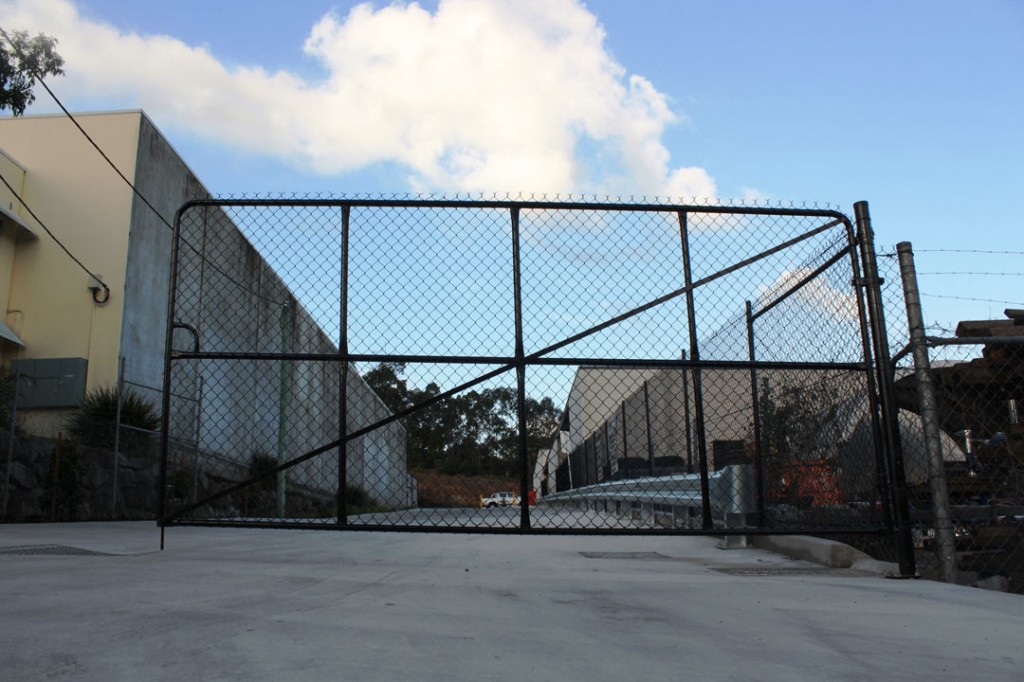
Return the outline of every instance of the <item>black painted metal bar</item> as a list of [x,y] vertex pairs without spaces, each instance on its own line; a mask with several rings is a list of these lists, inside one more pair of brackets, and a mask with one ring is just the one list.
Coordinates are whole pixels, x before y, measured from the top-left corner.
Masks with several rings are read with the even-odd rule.
[[609,420],[606,420],[603,424],[603,437],[605,460],[603,480],[610,480],[612,476],[611,457],[609,434]]
[[[170,413],[170,405],[172,390],[172,360],[173,334],[175,327],[175,313],[180,247],[181,219],[186,207],[182,207],[175,213],[170,258],[170,277],[168,297],[167,321],[163,370],[163,386],[160,445],[161,451],[160,469],[158,478],[157,517],[161,529],[160,548],[164,549],[164,529],[167,516],[167,474],[169,451]],[[198,351],[198,339],[196,345]]]
[[857,307],[862,356],[864,361],[864,374],[875,457],[878,499],[881,503],[882,516],[891,532],[893,528],[891,505],[892,496],[889,473],[886,468],[885,449],[885,442],[881,427],[873,350],[867,310],[863,288],[864,282],[858,250],[860,239],[852,223],[846,222],[846,227],[852,279]]
[[[439,525],[348,524],[343,526],[333,523],[285,521],[280,523],[273,521],[203,519],[184,522],[168,521],[167,526],[191,526],[235,528],[313,530],[343,530],[347,531],[490,535],[523,535],[522,531],[516,527]],[[559,536],[684,536],[695,534],[693,530],[668,528],[595,528],[561,527],[553,528],[535,527],[530,530],[530,535]],[[748,528],[716,528],[713,534],[719,536],[805,534],[807,530],[792,530]],[[884,527],[868,525],[827,530],[829,535],[842,536],[861,535],[884,536],[889,533]]]
[[[752,406],[753,430],[753,465],[755,476],[755,488],[756,504],[759,524],[763,524],[767,521],[766,508],[766,477],[761,428],[760,399],[756,367],[750,367],[750,379]],[[748,348],[748,355],[751,362],[755,362],[756,352],[754,329],[755,317],[753,313],[751,301],[747,300],[745,304],[745,311]]]
[[649,382],[645,380],[643,383],[644,403],[647,451],[649,467],[649,472],[652,477],[656,475],[655,468],[655,452],[653,438],[651,413],[649,391]]
[[[693,474],[693,446],[692,442],[690,406],[689,377],[691,370],[685,366],[682,370],[684,422],[686,451],[687,473]],[[683,349],[680,353],[682,361],[687,361],[687,352]]]
[[[554,358],[537,358],[525,356],[522,364],[529,366],[579,366],[633,368],[639,367],[662,368],[686,368],[701,367],[707,369],[747,369],[752,366],[762,369],[792,369],[813,370],[818,369],[863,370],[866,366],[860,362],[827,362],[743,361],[709,360],[694,361],[659,358],[560,357]],[[436,356],[389,354],[347,354],[348,360],[353,363],[360,362],[374,363],[387,362],[430,364],[455,364],[500,365],[495,371],[499,373],[514,370],[517,358],[505,356]],[[284,360],[334,362],[338,360],[338,353],[296,353],[292,355],[277,353],[176,352],[172,354],[174,360],[196,359],[201,360],[238,360],[273,361]]]
[[679,211],[677,215],[679,227],[686,296],[687,316],[691,360],[694,364],[693,377],[695,405],[694,413],[695,421],[695,432],[701,483],[702,511],[702,528],[709,531],[713,526],[710,496],[709,471],[706,444],[705,422],[701,376],[699,347],[697,334],[695,304],[693,293],[694,287],[692,276],[688,227],[688,217],[686,212]]
[[351,208],[437,208],[519,210],[578,210],[635,213],[659,213],[676,214],[682,212],[697,214],[781,216],[804,217],[831,219],[827,227],[835,226],[849,219],[841,212],[830,210],[773,208],[680,204],[642,204],[586,202],[525,201],[362,199],[194,199],[183,204],[182,210],[194,207],[338,207],[347,206]]
[[527,532],[530,528],[529,492],[530,460],[528,449],[528,427],[527,418],[525,376],[526,372],[523,329],[521,255],[520,212],[518,207],[510,208],[512,251],[515,339],[515,365],[517,389],[518,451],[520,474],[520,529]]
[[626,403],[622,401],[620,406],[622,423],[621,428],[622,434],[623,456],[624,471],[623,478],[629,478],[630,472],[628,447]]
[[753,314],[753,319],[755,320],[786,300],[812,281],[817,280],[821,275],[838,262],[847,256],[848,251],[844,248],[831,257],[817,268],[794,284],[781,295],[772,301],[759,307],[757,312]]
[[916,573],[909,509],[894,387],[893,369],[891,365],[881,290],[874,247],[874,236],[867,201],[855,203],[854,208],[864,269],[864,280],[877,368],[881,422],[886,445],[887,463],[892,485],[895,540],[901,577],[914,577]]
[[346,436],[349,430],[348,407],[348,376],[350,369],[348,354],[348,313],[349,285],[350,207],[343,205],[341,215],[341,260],[340,267],[341,273],[339,331],[339,344],[338,355],[341,359],[338,414],[338,425],[339,440],[337,453],[338,485],[336,496],[337,514],[338,525],[347,525],[347,480],[348,442]]

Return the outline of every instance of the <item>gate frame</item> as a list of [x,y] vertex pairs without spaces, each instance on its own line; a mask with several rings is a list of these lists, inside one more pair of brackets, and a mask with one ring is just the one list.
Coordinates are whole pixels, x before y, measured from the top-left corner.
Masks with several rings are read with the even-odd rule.
[[[867,384],[878,476],[885,528],[820,529],[830,535],[878,533],[894,536],[902,577],[915,573],[893,381],[887,369],[891,365],[868,204],[863,200],[854,205],[856,225],[841,211],[785,208],[584,202],[363,199],[208,199],[187,201],[175,212],[165,346],[158,515],[162,547],[165,527],[173,525],[203,525],[327,529],[520,534],[741,535],[805,533],[812,529],[714,529],[710,517],[707,453],[700,373],[702,368],[750,369],[756,406],[756,370],[775,368],[813,369],[834,368],[864,371]],[[521,505],[520,528],[426,526],[422,527],[349,524],[344,512],[347,442],[510,370],[516,372],[521,499],[528,498],[529,481],[525,405],[525,373],[528,365],[583,365],[667,367],[690,371],[693,377],[695,433],[702,488],[702,529],[531,528],[528,505]],[[510,212],[516,348],[513,357],[351,354],[348,346],[349,222],[352,207],[378,208],[491,209]],[[326,207],[342,209],[342,268],[339,351],[332,355],[301,353],[203,353],[196,329],[175,321],[182,215],[196,207]],[[339,405],[339,432],[347,435],[170,513],[167,508],[167,479],[172,361],[186,359],[261,360],[318,360],[343,364]],[[676,214],[679,224],[684,286],[530,354],[525,353],[523,335],[519,216],[522,209]],[[827,263],[828,267],[849,255],[859,321],[863,359],[856,363],[805,363],[757,362],[754,358],[752,318],[748,301],[747,315],[749,358],[748,362],[701,361],[693,293],[697,288],[841,224],[846,227],[847,241]],[[339,452],[338,518],[336,523],[299,524],[292,522],[240,522],[181,519],[184,514],[335,448]],[[352,362],[397,361],[407,362],[500,365],[495,369],[348,435],[346,403],[348,366]],[[694,282],[691,271],[688,220],[689,213],[705,214],[820,218],[830,221]],[[690,347],[678,360],[636,360],[581,358],[545,358],[551,353],[666,302],[685,295]],[[194,337],[192,351],[174,351],[173,334],[180,328]],[[763,471],[757,485],[759,501],[763,504]],[[805,279],[775,301],[774,305],[811,279]]]

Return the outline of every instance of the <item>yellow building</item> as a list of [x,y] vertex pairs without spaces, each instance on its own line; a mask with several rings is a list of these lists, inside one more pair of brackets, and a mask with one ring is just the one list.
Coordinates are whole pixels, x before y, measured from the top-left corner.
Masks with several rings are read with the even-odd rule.
[[[157,407],[161,404],[170,279],[173,217],[187,200],[210,198],[207,191],[142,110],[75,115],[76,120],[125,177],[121,177],[66,115],[52,115],[0,118],[0,174],[9,186],[0,183],[0,299],[4,312],[0,334],[0,357],[5,368],[31,380],[20,381],[19,409],[26,431],[53,437],[87,392],[122,381]],[[292,404],[294,415],[267,414],[259,398],[267,392],[257,377],[278,371],[268,366],[265,372],[231,378],[216,373],[206,378],[206,389],[186,398],[188,415],[171,410],[172,430],[185,431],[198,469],[206,459],[247,464],[255,447],[275,452],[284,442],[282,457],[337,438],[337,407],[331,408],[332,419],[306,423],[301,414],[324,409],[312,397],[338,391],[337,372],[324,371],[315,382],[295,375],[285,387],[276,379],[272,405]],[[404,506],[415,502],[415,485],[405,471],[405,432],[397,423],[350,445],[347,481],[360,485],[380,503]],[[273,287],[309,334],[294,340],[294,352],[330,346],[325,352],[337,352],[331,340],[231,221],[219,237],[239,247],[225,252],[197,252],[197,257],[226,271],[243,266],[256,269],[264,286]],[[390,414],[353,369],[347,410],[368,420]],[[209,315],[200,333],[260,336],[259,328],[227,328],[231,319]],[[308,472],[299,467],[288,474],[303,484],[332,487],[321,463],[309,463]],[[242,305],[229,291],[211,290],[229,310]],[[261,319],[278,329],[280,313]],[[195,428],[177,422],[192,419]]]
[[[60,428],[63,415],[81,399],[83,391],[117,383],[119,357],[125,357],[126,373],[137,385],[160,389],[163,333],[171,230],[166,226],[153,244],[152,226],[163,222],[136,199],[132,190],[65,115],[0,118],[0,172],[9,187],[0,182],[0,204],[5,209],[0,220],[0,303],[4,306],[2,356],[4,367],[31,367],[36,376],[21,385],[25,410],[28,430],[49,435]],[[142,111],[76,115],[82,127],[112,161],[169,221],[183,200],[206,193]],[[140,324],[149,326],[148,347],[138,347]],[[109,294],[86,270],[93,272],[109,289]],[[58,241],[85,267],[80,266],[59,246]],[[165,167],[172,156],[177,167]],[[25,360],[51,361],[26,365]]]

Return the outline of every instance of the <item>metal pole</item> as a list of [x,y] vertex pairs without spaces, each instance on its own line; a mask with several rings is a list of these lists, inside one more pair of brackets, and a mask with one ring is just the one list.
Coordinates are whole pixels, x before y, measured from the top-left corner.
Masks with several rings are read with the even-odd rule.
[[864,286],[866,294],[876,362],[881,420],[886,446],[886,460],[892,486],[896,549],[901,577],[910,578],[916,576],[916,570],[903,459],[898,427],[898,410],[895,400],[894,382],[884,315],[884,308],[874,246],[874,237],[867,202],[861,201],[854,204],[854,209],[864,268]]
[[[277,452],[277,463],[281,464],[288,460],[288,425],[290,406],[291,382],[291,364],[289,360],[280,359]],[[285,354],[291,351],[294,316],[293,308],[287,300],[281,305],[280,318],[280,353]],[[279,518],[285,518],[286,498],[286,473],[284,469],[276,473],[276,486],[277,514]]]
[[[750,369],[750,379],[752,403],[754,459],[755,485],[756,502],[759,524],[764,524],[766,520],[766,505],[765,472],[761,439],[761,428],[760,399],[757,382],[757,373],[753,365]],[[748,342],[748,356],[750,361],[754,363],[756,355],[752,308],[752,302],[748,300],[745,303],[746,322]]]
[[[689,379],[690,369],[684,366],[682,375],[683,383],[684,398],[683,402],[685,426],[685,437],[687,457],[687,473],[692,475],[693,471],[692,436],[691,431],[690,401],[689,390]],[[687,360],[687,354],[685,350],[681,350],[680,354],[683,361]]]
[[204,389],[204,377],[199,375],[198,384],[198,397],[196,405],[196,410],[195,445],[193,459],[193,496],[192,503],[196,502],[198,498],[200,458],[201,446],[202,408]]
[[348,411],[347,406],[349,361],[348,326],[349,262],[349,248],[350,206],[346,205],[342,207],[341,277],[339,335],[339,354],[342,359],[341,376],[339,388],[339,406],[338,487],[336,496],[337,522],[341,526],[347,524],[347,495]]
[[649,382],[645,380],[643,384],[646,431],[646,439],[647,451],[649,462],[649,472],[652,477],[656,475],[655,470],[655,454],[653,440],[651,416],[648,384]]
[[940,579],[946,582],[955,582],[957,573],[955,542],[941,441],[936,397],[930,370],[930,362],[911,242],[900,242],[897,247],[914,362],[918,401],[929,465],[929,486],[932,500],[939,564]]
[[608,440],[608,420],[604,420],[604,480],[611,480],[611,444]]
[[[161,456],[157,502],[157,516],[160,529],[160,550],[164,549],[165,543],[167,483],[167,468],[169,453],[170,403],[172,380],[173,332],[174,332],[181,233],[181,221],[184,209],[182,206],[175,214],[171,253],[167,321],[164,352],[163,389],[161,404]],[[202,263],[205,262],[205,242],[204,242]],[[204,239],[205,237],[205,208],[204,210]]]
[[621,426],[622,433],[624,474],[623,478],[630,479],[630,469],[628,457],[629,456],[628,449],[627,424],[626,420],[627,416],[626,411],[626,402],[622,400],[621,405],[622,428]]
[[518,451],[520,466],[520,529],[527,532],[530,528],[530,516],[527,502],[529,495],[528,463],[529,465],[526,407],[524,331],[523,326],[520,242],[520,209],[514,206],[510,211],[512,247],[516,371],[517,387]]
[[119,359],[117,387],[117,401],[115,421],[114,446],[112,483],[112,498],[111,519],[116,519],[117,515],[116,511],[118,488],[118,474],[119,466],[121,419],[123,402],[124,384],[124,371],[125,359],[122,355]]
[[893,514],[891,510],[892,496],[889,474],[886,464],[884,439],[879,416],[880,411],[870,329],[868,322],[868,314],[862,289],[864,281],[861,272],[861,265],[857,250],[859,238],[853,225],[846,221],[847,236],[852,278],[858,314],[858,324],[861,341],[861,352],[864,364],[864,376],[870,424],[874,448],[878,498],[881,503],[882,517],[889,531],[893,530]]
[[[695,406],[695,432],[701,483],[702,509],[702,526],[704,530],[711,530],[713,526],[710,497],[710,491],[704,418],[701,372],[698,364],[693,370],[693,375]],[[690,356],[695,363],[699,363],[700,358],[696,327],[696,319],[694,305],[693,284],[688,236],[687,212],[680,211],[678,214],[685,285],[690,347]]]
[[13,464],[13,454],[15,443],[15,437],[17,406],[21,374],[19,368],[15,370],[14,378],[13,394],[11,406],[11,416],[9,424],[9,430],[4,488],[3,494],[2,515],[0,518],[6,519],[8,511],[9,493],[11,472]]

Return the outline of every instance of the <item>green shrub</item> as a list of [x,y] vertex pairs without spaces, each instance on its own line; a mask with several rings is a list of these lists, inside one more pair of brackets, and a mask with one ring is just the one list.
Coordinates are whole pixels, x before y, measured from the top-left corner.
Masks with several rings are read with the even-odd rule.
[[[77,410],[68,423],[68,430],[81,445],[113,449],[117,416],[118,394],[116,388],[102,387],[88,392]],[[134,429],[120,429],[120,450],[125,451],[143,453],[151,452],[157,442],[153,435],[133,430],[140,429],[155,431],[160,427],[160,419],[155,407],[131,388],[126,388],[123,393],[121,408],[121,424]]]

